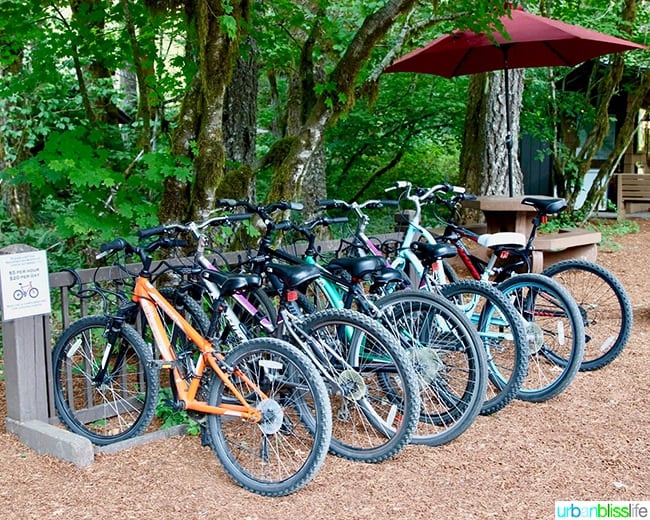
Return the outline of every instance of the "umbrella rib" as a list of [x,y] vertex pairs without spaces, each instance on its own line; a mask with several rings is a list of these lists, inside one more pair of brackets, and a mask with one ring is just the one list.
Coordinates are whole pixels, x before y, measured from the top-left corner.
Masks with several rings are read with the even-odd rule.
[[565,66],[571,66],[573,65],[572,61],[569,60],[553,46],[547,41],[544,41],[544,45],[554,54],[562,61],[567,65]]
[[463,53],[462,57],[454,68],[451,75],[448,77],[452,77],[460,75],[459,71],[468,58],[470,53],[470,50],[468,50]]

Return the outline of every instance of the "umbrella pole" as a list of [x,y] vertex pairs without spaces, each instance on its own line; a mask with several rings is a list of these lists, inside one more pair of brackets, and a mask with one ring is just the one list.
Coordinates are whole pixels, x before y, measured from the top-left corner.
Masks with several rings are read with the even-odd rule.
[[513,198],[513,185],[514,181],[513,174],[513,163],[512,158],[513,138],[511,132],[510,109],[509,77],[507,59],[507,46],[503,46],[504,58],[505,65],[504,70],[504,78],[505,86],[504,90],[505,94],[506,118],[506,124],[507,130],[506,141],[508,165],[509,196]]

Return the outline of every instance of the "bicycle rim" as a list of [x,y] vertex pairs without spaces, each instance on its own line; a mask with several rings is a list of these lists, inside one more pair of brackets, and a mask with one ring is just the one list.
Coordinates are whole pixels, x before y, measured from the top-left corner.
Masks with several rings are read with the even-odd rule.
[[542,274],[549,276],[563,285],[571,294],[578,304],[585,328],[585,353],[579,369],[585,371],[599,369],[611,363],[624,349],[631,334],[633,319],[633,309],[625,288],[613,274],[598,264],[581,260],[567,260],[550,266]]
[[567,388],[575,377],[581,363],[585,345],[584,327],[577,304],[565,288],[548,277],[536,274],[521,274],[516,275],[497,286],[506,296],[526,321],[529,352],[529,364],[527,376],[518,394],[519,399],[536,402],[544,401],[556,396]]
[[356,311],[331,309],[318,312],[306,317],[299,327],[315,341],[312,345],[320,362],[320,368],[331,377],[331,399],[333,419],[333,430],[331,450],[336,455],[353,460],[367,462],[379,462],[394,457],[408,444],[417,424],[419,405],[419,394],[412,365],[405,352],[388,332],[376,322]]
[[[210,415],[207,419],[207,432],[211,447],[227,473],[240,486],[258,494],[268,496],[280,496],[292,493],[303,487],[314,477],[324,462],[330,444],[332,423],[330,405],[326,387],[315,366],[293,346],[277,339],[261,338],[243,342],[227,355],[226,361],[235,371],[230,380],[241,393],[246,396],[249,404],[262,412],[262,422],[256,423],[225,415]],[[220,379],[213,375],[208,401],[212,405],[231,404],[236,401]],[[266,394],[267,398],[263,400],[242,378],[236,377],[239,370]]]
[[420,418],[416,432],[412,439],[413,443],[435,446],[447,443],[461,435],[473,422],[479,413],[485,396],[487,380],[487,369],[485,356],[480,339],[469,321],[451,302],[437,295],[415,290],[406,290],[381,298],[377,303],[384,316],[382,321],[408,351],[414,363],[420,393],[421,405]]
[[[151,421],[155,411],[159,387],[158,375],[153,368],[151,351],[134,329],[128,325],[122,325],[114,345],[107,355],[107,330],[111,319],[106,316],[90,316],[79,320],[66,329],[57,341],[53,351],[53,383],[56,410],[61,421],[72,431],[87,438],[96,445],[106,445],[133,437],[144,431]],[[100,374],[101,363],[105,362],[106,370]]]
[[486,354],[489,375],[485,402],[482,406],[481,413],[487,415],[502,409],[516,397],[528,370],[528,349],[525,326],[518,312],[500,291],[484,282],[472,280],[465,280],[441,286],[441,292],[462,310],[476,328]]

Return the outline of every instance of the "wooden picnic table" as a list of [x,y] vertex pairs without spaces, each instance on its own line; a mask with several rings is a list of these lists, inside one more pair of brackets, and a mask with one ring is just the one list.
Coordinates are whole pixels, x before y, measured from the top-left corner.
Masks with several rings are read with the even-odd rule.
[[[538,235],[535,241],[533,256],[532,272],[540,272],[546,267],[556,262],[570,258],[578,258],[595,262],[597,257],[597,245],[602,238],[599,232],[582,229],[562,229],[555,233]],[[526,196],[509,197],[505,196],[481,196],[474,200],[467,200],[463,202],[463,207],[481,210],[485,217],[487,233],[508,232],[519,232],[528,238],[532,229],[532,221],[536,211],[534,207],[522,204],[521,200]],[[532,195],[537,198],[551,198],[549,197]]]
[[527,239],[532,229],[532,219],[535,215],[536,211],[534,207],[522,204],[521,201],[526,196],[517,196],[513,197],[503,196],[481,196],[473,200],[469,200],[463,201],[463,206],[470,209],[478,209],[484,214],[488,233],[504,232],[506,231],[523,233]]

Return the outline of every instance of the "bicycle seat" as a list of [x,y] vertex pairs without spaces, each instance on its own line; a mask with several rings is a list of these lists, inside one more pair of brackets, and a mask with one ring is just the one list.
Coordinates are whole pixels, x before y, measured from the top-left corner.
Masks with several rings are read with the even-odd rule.
[[330,271],[344,270],[350,274],[353,278],[362,279],[368,279],[369,275],[385,268],[386,266],[386,260],[380,256],[368,256],[364,257],[345,257],[334,260],[327,265],[326,269]]
[[553,199],[544,198],[524,197],[521,202],[523,204],[535,207],[541,214],[545,215],[562,212],[567,206],[566,200],[559,198],[551,198]]
[[410,284],[410,280],[403,275],[403,273],[392,267],[384,266],[383,268],[373,273],[372,278],[374,283],[380,286],[387,285],[385,284],[400,282]]
[[524,247],[527,242],[526,236],[521,233],[513,232],[499,232],[490,234],[489,233],[483,234],[478,237],[477,242],[480,245],[487,248],[498,248],[496,247],[515,248]]
[[437,243],[433,244],[422,242],[413,242],[410,247],[417,257],[424,262],[430,264],[444,258],[450,258],[456,255],[457,253],[456,247],[447,243]]
[[320,269],[316,266],[304,264],[305,265],[289,265],[273,263],[268,263],[265,268],[266,273],[273,275],[280,279],[287,290],[297,289],[301,291],[301,286],[305,286],[316,279],[320,276]]
[[206,279],[215,283],[218,284],[221,291],[224,296],[228,296],[240,291],[259,288],[262,284],[262,280],[259,275],[251,274],[246,275],[240,274],[227,273],[216,270],[207,269],[202,271],[202,276]]

